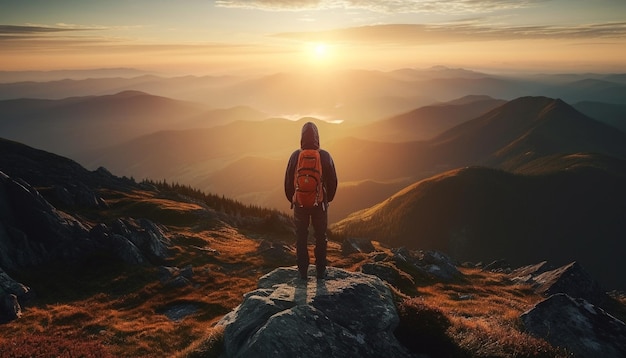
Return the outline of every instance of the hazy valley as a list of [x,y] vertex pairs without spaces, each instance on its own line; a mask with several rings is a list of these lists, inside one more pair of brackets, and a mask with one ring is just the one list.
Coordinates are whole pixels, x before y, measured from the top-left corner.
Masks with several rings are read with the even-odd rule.
[[[0,198],[2,225],[0,267],[9,277],[31,288],[18,297],[24,308],[23,317],[4,326],[14,330],[9,336],[25,345],[59,344],[27,338],[31,332],[52,332],[82,349],[110,355],[200,354],[202,344],[218,349],[210,339],[215,322],[239,304],[243,294],[255,289],[258,278],[274,269],[294,265],[289,205],[281,188],[288,155],[299,146],[300,128],[307,119],[318,123],[322,147],[333,155],[340,184],[335,202],[331,203],[331,265],[349,271],[370,271],[392,286],[397,302],[420,296],[428,309],[440,310],[449,323],[445,340],[451,356],[517,356],[568,356],[557,347],[520,330],[519,316],[547,297],[536,277],[575,261],[589,273],[602,296],[595,304],[622,320],[626,317],[623,293],[606,291],[626,289],[622,256],[626,245],[626,75],[590,74],[536,75],[521,77],[492,75],[461,69],[437,68],[389,71],[349,71],[322,76],[281,73],[256,78],[195,76],[168,78],[127,69],[80,73],[0,73],[0,171],[5,174]],[[460,274],[450,281],[419,271],[429,256],[423,252],[443,252]],[[348,251],[345,244],[354,239],[373,241],[373,250]],[[549,264],[519,279],[514,269],[545,261]],[[493,312],[470,312],[471,304],[495,307]],[[485,267],[494,260],[503,260],[499,268]],[[82,341],[85,334],[95,342],[92,348]],[[405,251],[420,258],[407,262]],[[517,343],[506,342],[505,336],[517,336]],[[92,313],[94,306],[109,318]],[[490,349],[480,344],[480,340],[490,341]],[[441,347],[428,355],[444,354]],[[495,302],[500,294],[507,302]]]

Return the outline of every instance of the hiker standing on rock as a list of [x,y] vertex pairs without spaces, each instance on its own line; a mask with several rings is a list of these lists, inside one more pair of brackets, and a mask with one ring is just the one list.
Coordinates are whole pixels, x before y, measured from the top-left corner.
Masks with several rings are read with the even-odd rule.
[[301,279],[306,279],[309,263],[309,257],[307,244],[309,228],[312,224],[315,241],[315,251],[316,277],[319,279],[324,278],[327,262],[326,256],[327,252],[327,238],[326,234],[328,221],[328,205],[334,198],[337,187],[337,178],[333,160],[327,151],[320,149],[318,129],[314,123],[308,122],[303,125],[301,135],[301,148],[293,152],[289,159],[285,175],[284,188],[287,199],[289,200],[294,211],[294,220],[296,232],[296,244],[297,264]]

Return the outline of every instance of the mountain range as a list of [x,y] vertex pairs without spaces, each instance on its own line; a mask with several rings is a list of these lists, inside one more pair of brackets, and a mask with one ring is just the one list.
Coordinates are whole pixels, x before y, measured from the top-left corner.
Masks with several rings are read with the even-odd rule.
[[[235,199],[247,204],[287,211],[289,204],[283,194],[282,185],[287,156],[299,146],[299,133],[303,121],[314,121],[320,129],[322,147],[332,153],[341,183],[329,214],[338,234],[350,235],[361,214],[348,215],[358,211],[372,213],[384,203],[418,184],[448,182],[431,179],[441,175],[469,182],[457,168],[481,166],[497,170],[476,175],[487,182],[501,169],[513,176],[495,181],[513,189],[525,178],[564,178],[581,186],[580,191],[568,192],[573,198],[586,191],[585,179],[611,189],[600,180],[621,176],[620,161],[626,159],[626,133],[620,129],[621,104],[611,104],[611,95],[601,102],[585,101],[571,105],[561,99],[538,96],[498,99],[485,95],[468,95],[403,110],[373,120],[334,122],[312,117],[301,117],[296,121],[269,114],[243,105],[279,104],[288,89],[301,94],[300,98],[284,106],[287,113],[300,107],[305,111],[322,109],[340,97],[348,103],[353,100],[382,103],[372,98],[411,99],[423,98],[417,84],[431,86],[427,94],[442,98],[443,88],[456,88],[451,93],[468,92],[462,83],[475,83],[478,91],[490,87],[504,98],[510,95],[503,84],[520,93],[541,88],[547,92],[566,89],[593,98],[607,91],[618,95],[625,79],[619,75],[565,75],[518,79],[491,76],[461,69],[434,68],[424,71],[408,69],[389,72],[353,71],[344,73],[333,81],[321,76],[311,83],[311,77],[282,74],[247,80],[231,77],[184,77],[167,79],[151,76],[121,79],[66,80],[65,86],[94,84],[92,91],[129,87],[134,89],[110,95],[86,96],[61,99],[9,99],[0,101],[0,107],[6,115],[0,122],[1,133],[11,139],[67,156],[92,169],[103,167],[118,175],[138,179],[164,180]],[[173,82],[190,86],[176,86],[178,91],[221,88],[223,96],[215,96],[226,103],[236,94],[242,98],[236,107],[211,108],[207,103],[185,101],[139,92],[137,88],[167,88]],[[552,187],[558,205],[566,205],[566,193],[550,183],[538,190],[542,197],[550,197]],[[49,89],[50,83],[25,83],[3,84],[4,89],[28,88]],[[420,222],[408,213],[406,219],[396,211],[391,214],[382,211],[381,217],[398,216],[393,222]],[[410,243],[410,239],[382,238],[375,227],[365,224],[380,241]],[[588,198],[581,201],[578,211],[587,213],[588,206],[601,205]],[[544,216],[547,221],[561,207],[552,203],[552,211]],[[341,84],[319,97],[320,92],[332,83]],[[417,228],[405,229],[403,224],[392,229],[412,233]],[[488,215],[476,221],[476,225],[485,225]],[[530,220],[541,227],[550,226],[540,220]],[[523,192],[530,186],[524,183],[521,188],[509,190]],[[348,95],[348,82],[357,88]],[[455,198],[451,198],[444,206],[453,207]],[[500,194],[487,191],[485,195],[489,198]],[[620,232],[619,225],[607,232]],[[609,211],[620,209],[611,203]],[[532,204],[521,207],[530,211]],[[423,243],[414,238],[417,247]],[[515,205],[510,197],[507,205]],[[503,228],[499,234],[509,235]]]
[[[0,122],[0,131],[5,137],[73,158],[88,168],[106,167],[113,173],[138,179],[161,179],[193,186],[205,191],[226,194],[242,202],[285,210],[289,206],[281,191],[286,155],[299,146],[299,128],[304,121],[313,119],[320,127],[322,146],[330,151],[337,163],[341,186],[346,188],[345,195],[339,195],[331,213],[331,221],[340,220],[352,212],[373,205],[414,182],[456,167],[481,164],[514,171],[529,161],[560,152],[597,152],[619,156],[623,154],[622,134],[613,130],[619,127],[619,105],[583,102],[588,113],[613,113],[611,118],[603,114],[598,122],[580,113],[563,101],[542,97],[523,97],[509,101],[483,96],[465,96],[449,101],[425,106],[369,123],[330,123],[311,117],[301,118],[297,121],[273,117],[249,107],[211,109],[199,103],[176,100],[135,91],[126,91],[114,95],[79,97],[57,100],[20,99],[0,101],[0,107],[6,115]],[[264,168],[262,176],[254,175],[249,168]],[[361,190],[370,193],[366,198],[358,197]],[[604,121],[614,127],[603,126],[599,121]],[[249,179],[233,181],[233,177]]]
[[[626,317],[623,294],[606,290],[626,290],[622,254],[626,248],[626,136],[621,118],[624,75],[551,75],[521,78],[491,76],[460,69],[435,68],[421,71],[410,69],[387,72],[353,71],[338,77],[343,83],[320,77],[307,89],[311,77],[282,74],[247,80],[234,77],[185,77],[166,79],[150,75],[127,79],[81,79],[44,83],[0,84],[0,93],[27,91],[54,96],[52,88],[57,84],[59,98],[8,98],[0,101],[0,148],[0,247],[0,321],[9,306],[17,318],[19,303],[26,304],[24,317],[4,327],[0,347],[25,352],[32,347],[118,353],[125,356],[174,354],[206,337],[204,344],[218,345],[211,326],[257,287],[257,277],[280,266],[294,265],[293,233],[282,185],[287,158],[299,145],[301,125],[309,120],[318,124],[322,147],[332,154],[341,184],[330,208],[329,260],[332,266],[376,275],[391,284],[396,299],[420,295],[418,308],[443,322],[446,341],[472,356],[507,356],[544,349],[544,356],[556,356],[557,349],[520,331],[520,314],[545,297],[539,293],[546,261],[560,273],[576,271],[592,289],[610,314]],[[294,283],[294,300],[302,299],[302,285]],[[445,315],[421,306],[424,301],[440,308]],[[87,91],[73,97],[62,97],[70,90]],[[284,96],[290,88],[304,97]],[[582,311],[601,312],[587,303]],[[546,94],[569,93],[565,98]],[[86,347],[85,336],[95,344]]]

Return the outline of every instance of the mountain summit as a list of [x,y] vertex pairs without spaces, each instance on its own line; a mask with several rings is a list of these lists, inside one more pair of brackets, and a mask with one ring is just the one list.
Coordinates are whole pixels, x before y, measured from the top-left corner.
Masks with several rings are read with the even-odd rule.
[[544,97],[523,97],[511,101],[480,116],[447,131],[432,140],[434,154],[458,165],[477,164],[481,163],[512,170],[524,163],[544,156],[562,153],[595,152],[619,158],[626,158],[626,135],[614,128],[589,118],[561,100]]

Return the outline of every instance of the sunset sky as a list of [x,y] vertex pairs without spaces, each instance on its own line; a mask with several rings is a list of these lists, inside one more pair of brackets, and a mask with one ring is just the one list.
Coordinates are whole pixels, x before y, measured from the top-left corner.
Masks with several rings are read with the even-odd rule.
[[577,71],[626,72],[626,0],[457,0],[445,1],[423,0],[406,1],[338,0],[227,0],[217,1],[195,0],[14,0],[0,0],[0,70],[40,70],[127,67],[172,74],[215,74],[237,72],[354,68],[387,70],[406,67],[428,67],[436,65],[495,71],[568,72]]

